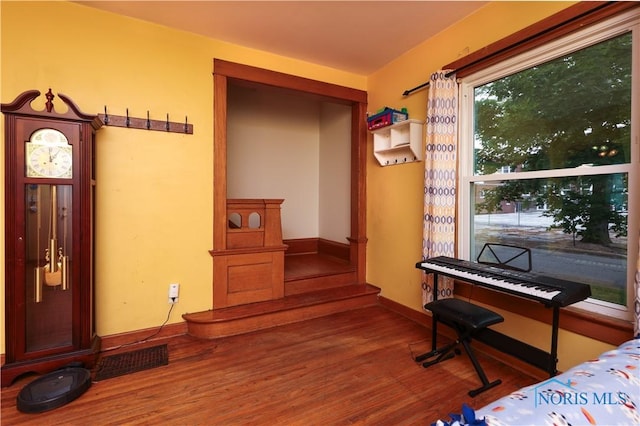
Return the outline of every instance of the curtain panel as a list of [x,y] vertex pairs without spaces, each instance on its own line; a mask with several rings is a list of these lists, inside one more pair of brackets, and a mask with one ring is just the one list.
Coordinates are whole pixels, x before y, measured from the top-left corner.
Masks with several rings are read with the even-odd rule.
[[[458,86],[454,76],[446,77],[448,70],[439,70],[430,76],[427,108],[425,152],[423,237],[422,254],[423,259],[438,256],[455,256],[455,227],[458,127]],[[433,300],[433,274],[422,273],[422,282],[423,306]],[[439,276],[437,299],[453,296],[453,279]]]

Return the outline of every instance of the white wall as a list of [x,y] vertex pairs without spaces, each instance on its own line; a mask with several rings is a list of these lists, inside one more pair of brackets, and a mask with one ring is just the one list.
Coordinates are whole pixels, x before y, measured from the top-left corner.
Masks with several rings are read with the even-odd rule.
[[319,205],[320,210],[319,219],[319,237],[329,240],[346,243],[346,239],[350,234],[350,207],[351,195],[350,190],[351,166],[350,162],[351,154],[351,107],[339,104],[323,103],[320,110],[320,152]]
[[[227,197],[232,198],[283,198],[282,211],[283,238],[288,239],[318,237],[344,242],[349,233],[350,125],[350,109],[340,105],[322,104],[315,100],[276,90],[230,86],[228,94],[227,141]],[[344,111],[347,117],[340,117]]]

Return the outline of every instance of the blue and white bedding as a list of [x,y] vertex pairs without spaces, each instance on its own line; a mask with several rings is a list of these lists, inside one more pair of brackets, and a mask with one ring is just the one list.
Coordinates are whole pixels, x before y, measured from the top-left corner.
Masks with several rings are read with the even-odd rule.
[[539,383],[518,390],[479,409],[474,412],[466,406],[467,419],[461,418],[458,424],[471,424],[492,426],[513,425],[574,425],[640,425],[640,339],[635,339],[624,343],[616,349],[604,353],[596,359],[585,362],[559,375]]

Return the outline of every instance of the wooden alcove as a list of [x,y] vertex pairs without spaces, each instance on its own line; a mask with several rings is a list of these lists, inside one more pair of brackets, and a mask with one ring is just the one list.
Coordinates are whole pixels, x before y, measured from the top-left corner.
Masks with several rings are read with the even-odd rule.
[[[231,298],[228,280],[222,279],[230,259],[235,255],[229,231],[229,201],[227,195],[227,113],[228,91],[230,85],[273,88],[299,96],[351,106],[351,126],[350,207],[350,234],[345,245],[345,260],[351,273],[347,284],[348,289],[336,289],[335,294],[343,292],[351,294],[362,292],[371,295],[371,286],[367,286],[365,281],[366,263],[366,167],[367,140],[366,119],[367,95],[364,91],[222,60],[214,59],[214,199],[213,248],[212,252],[214,273],[212,311],[185,315],[190,334],[202,337],[215,337],[221,333],[210,331],[206,324],[217,321],[219,316],[229,317],[229,309],[235,309],[247,316],[247,307],[240,306],[231,300],[244,300],[252,305],[251,309],[261,309],[254,303],[260,301],[252,296],[240,297],[235,293]],[[276,288],[272,291],[259,290],[267,295],[263,300],[274,300],[272,304],[262,306],[266,310],[281,310],[277,306],[285,306],[288,311],[295,302],[281,300],[287,298],[286,290],[282,292]],[[270,257],[266,262],[278,268],[279,245],[276,241],[262,256]],[[302,290],[298,289],[290,293],[311,293],[315,290],[312,284]],[[279,277],[275,277],[274,288],[279,285]],[[316,246],[328,245],[320,239]],[[291,316],[287,315],[287,322],[292,322]],[[254,321],[262,324],[266,321]],[[226,331],[221,334],[231,334]]]

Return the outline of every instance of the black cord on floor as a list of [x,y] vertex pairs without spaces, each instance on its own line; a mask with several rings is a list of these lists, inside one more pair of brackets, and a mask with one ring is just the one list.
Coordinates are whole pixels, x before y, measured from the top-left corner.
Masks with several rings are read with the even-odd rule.
[[145,342],[158,335],[169,320],[172,310],[176,303],[172,303],[169,310],[166,318],[157,331],[145,338],[140,340],[128,343],[125,343],[116,347],[103,350],[99,352],[100,354],[113,351],[125,347]]

